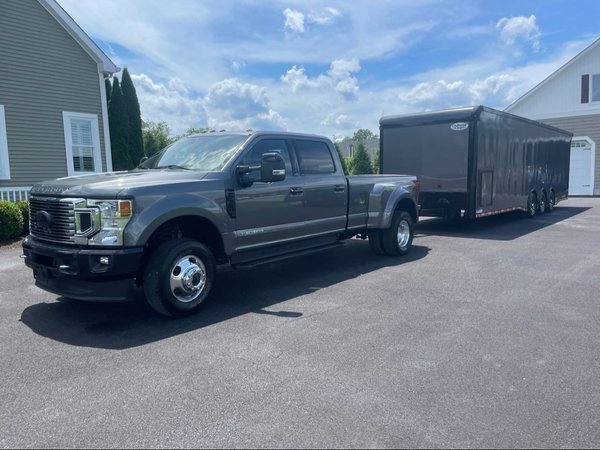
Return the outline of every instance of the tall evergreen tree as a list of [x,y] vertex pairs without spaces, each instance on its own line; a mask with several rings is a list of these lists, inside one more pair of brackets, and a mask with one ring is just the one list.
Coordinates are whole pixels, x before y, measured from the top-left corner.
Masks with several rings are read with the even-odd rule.
[[363,143],[359,141],[357,148],[352,157],[352,161],[351,166],[352,166],[353,174],[372,174],[373,172],[371,161],[367,152],[366,151]]
[[137,163],[134,165],[128,150],[128,130],[129,122],[123,96],[118,78],[114,77],[113,82],[111,96],[108,109],[109,115],[109,121],[113,166],[113,170],[128,170],[133,168]]
[[108,78],[106,78],[104,79],[105,83],[105,88],[107,105],[110,101],[110,100],[112,88],[110,81]]
[[142,131],[142,123],[139,103],[133,82],[127,68],[124,68],[121,79],[121,88],[128,117],[128,150],[132,161],[137,165],[144,155]]

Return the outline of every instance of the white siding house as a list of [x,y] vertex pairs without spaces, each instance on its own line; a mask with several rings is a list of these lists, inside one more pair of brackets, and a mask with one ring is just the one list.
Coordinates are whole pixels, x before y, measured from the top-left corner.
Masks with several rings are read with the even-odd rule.
[[596,149],[600,142],[600,38],[551,75],[505,109],[507,112],[543,122],[574,133],[571,148],[569,195],[600,195],[600,157],[596,157]]

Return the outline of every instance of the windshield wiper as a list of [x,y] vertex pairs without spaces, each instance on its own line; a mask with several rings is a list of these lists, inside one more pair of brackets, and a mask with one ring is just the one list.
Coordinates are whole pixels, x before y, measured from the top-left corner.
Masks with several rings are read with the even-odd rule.
[[154,168],[157,169],[175,169],[190,170],[194,170],[189,168],[177,165],[168,165],[166,166],[158,166]]

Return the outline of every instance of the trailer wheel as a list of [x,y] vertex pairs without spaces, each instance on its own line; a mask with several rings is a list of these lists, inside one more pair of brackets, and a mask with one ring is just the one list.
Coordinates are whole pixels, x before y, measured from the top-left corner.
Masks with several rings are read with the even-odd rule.
[[547,204],[547,212],[552,212],[555,206],[556,201],[555,196],[555,194],[553,190],[550,190],[549,198]]
[[527,204],[527,213],[529,217],[534,217],[537,211],[537,198],[535,193],[531,192],[528,197]]
[[386,255],[382,242],[382,230],[372,230],[368,232],[368,241],[371,249],[375,254],[380,255]]
[[152,254],[144,274],[144,290],[147,301],[154,310],[162,315],[180,317],[191,313],[197,309],[207,297],[213,285],[215,276],[215,259],[208,247],[197,241],[190,239],[176,239],[164,243]]
[[538,207],[540,214],[543,214],[547,212],[547,197],[545,192],[542,192]]
[[414,231],[413,230],[413,223],[411,215],[408,212],[400,210],[396,210],[394,214],[390,228],[382,230],[382,240],[383,248],[386,254],[392,256],[405,255],[410,249],[412,244]]

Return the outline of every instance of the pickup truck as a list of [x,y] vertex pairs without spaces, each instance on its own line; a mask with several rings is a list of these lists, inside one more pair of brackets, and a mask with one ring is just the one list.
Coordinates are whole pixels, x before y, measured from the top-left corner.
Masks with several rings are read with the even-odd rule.
[[181,316],[196,310],[208,296],[215,281],[217,264],[227,264],[240,269],[326,249],[352,237],[368,238],[371,248],[378,254],[393,256],[407,254],[413,241],[413,226],[418,220],[419,184],[415,176],[381,175],[345,176],[333,143],[327,138],[309,134],[260,132],[232,133],[201,133],[180,139],[130,171],[80,175],[44,182],[33,186],[30,192],[30,235],[23,240],[24,263],[32,269],[37,287],[67,298],[92,301],[126,301],[136,287],[142,287],[147,301],[156,312],[169,316]]

